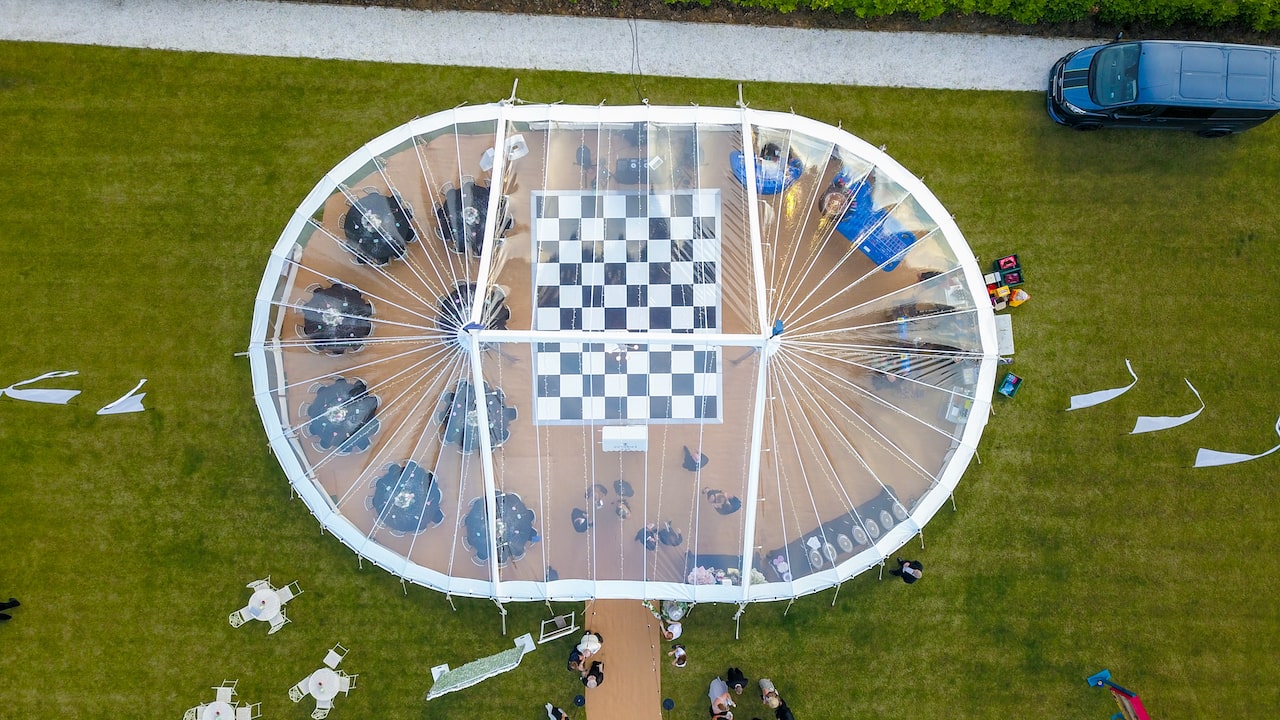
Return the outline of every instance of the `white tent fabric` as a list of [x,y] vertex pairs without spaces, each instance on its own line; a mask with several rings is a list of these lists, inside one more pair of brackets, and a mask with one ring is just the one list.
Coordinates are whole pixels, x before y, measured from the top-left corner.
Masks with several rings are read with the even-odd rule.
[[1099,391],[1070,397],[1070,405],[1068,411],[1094,406],[1111,400],[1123,394],[1137,384],[1138,378],[1127,358],[1125,361],[1126,367],[1133,378],[1133,382],[1123,387]]
[[1136,421],[1131,434],[1137,434],[1167,429],[1188,423],[1198,417],[1205,408],[1203,400],[1194,386],[1184,378],[1186,383],[1201,404],[1201,408],[1189,414],[1181,416],[1140,416]]
[[51,404],[66,404],[82,391],[76,390],[50,389],[17,389],[23,386],[49,379],[75,376],[79,371],[51,371],[34,378],[14,384],[0,391],[1,394],[17,400]]
[[131,390],[121,397],[98,410],[97,415],[121,414],[137,412],[141,412],[145,410],[143,403],[146,393],[137,393],[148,380],[144,378]]
[[[1201,448],[1197,452],[1194,467],[1208,467],[1239,463],[1261,458],[1276,452],[1280,449],[1280,444],[1267,451],[1254,455],[1238,453],[1230,453]],[[1276,432],[1280,436],[1280,419],[1278,419],[1275,428]]]
[[784,599],[824,589],[877,565],[918,533],[951,494],[972,457],[989,413],[997,361],[995,323],[980,269],[949,213],[919,180],[880,150],[840,129],[799,116],[737,108],[499,104],[462,107],[414,120],[375,139],[335,166],[302,201],[271,254],[257,298],[250,347],[255,396],[271,445],[294,488],[323,526],[364,558],[412,582],[455,594],[508,599],[644,598],[727,602]]

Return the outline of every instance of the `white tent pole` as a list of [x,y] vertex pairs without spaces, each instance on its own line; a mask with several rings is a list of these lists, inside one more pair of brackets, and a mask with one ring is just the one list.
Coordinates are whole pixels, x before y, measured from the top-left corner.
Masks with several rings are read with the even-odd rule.
[[747,604],[744,598],[744,601],[740,602],[738,609],[734,616],[735,624],[735,640],[740,640],[740,618],[745,612]]
[[843,584],[843,580],[837,584],[833,596],[831,607],[835,607],[839,592]]
[[506,622],[507,612],[502,602],[495,597],[493,600],[497,606],[500,612],[502,627],[502,633],[505,637],[507,630]]

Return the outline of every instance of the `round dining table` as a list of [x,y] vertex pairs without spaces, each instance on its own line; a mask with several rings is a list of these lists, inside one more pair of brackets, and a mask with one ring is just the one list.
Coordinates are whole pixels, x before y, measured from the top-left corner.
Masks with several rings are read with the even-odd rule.
[[355,251],[358,259],[366,263],[380,266],[388,263],[393,259],[403,257],[408,243],[417,239],[410,222],[412,215],[404,204],[394,197],[387,196],[371,190],[350,204],[343,220],[343,229],[345,237]]
[[449,188],[444,193],[444,202],[436,208],[437,219],[443,236],[452,251],[459,254],[468,252],[477,257],[481,255],[489,197],[489,188],[472,182],[464,182],[460,188]]
[[340,283],[335,283],[327,288],[317,288],[312,293],[312,297],[302,306],[303,322],[303,332],[307,338],[317,341],[314,345],[317,349],[336,354],[360,348],[360,343],[344,341],[359,340],[369,336],[372,331],[373,306],[357,289]]
[[[495,495],[496,509],[495,513],[497,558],[500,565],[505,564],[509,558],[519,559],[524,556],[526,547],[537,535],[534,527],[535,515],[523,502],[518,494],[500,492]],[[489,542],[487,513],[483,498],[475,498],[463,522],[467,532],[468,542],[475,552],[478,561],[487,561],[489,554]]]
[[250,599],[246,612],[249,618],[269,622],[279,615],[281,607],[280,598],[276,591],[268,587],[259,587],[254,592]]
[[412,460],[402,466],[394,463],[384,475],[376,480],[372,504],[382,523],[398,532],[417,533],[443,521],[443,513],[440,507],[442,492],[434,475]]
[[204,706],[201,712],[201,720],[234,720],[235,716],[235,709],[230,703],[219,701],[215,701]]
[[322,449],[341,447],[348,450],[368,449],[371,434],[377,430],[375,415],[379,404],[376,396],[369,394],[363,380],[352,381],[339,377],[333,382],[318,388],[315,399],[307,408],[307,414],[311,419],[307,430],[316,438]]
[[317,700],[333,700],[337,695],[340,688],[340,679],[336,671],[327,667],[323,667],[318,669],[309,676],[307,683],[308,693]]
[[[476,451],[480,444],[480,422],[474,387],[469,380],[459,380],[454,390],[447,391],[442,398],[442,410],[437,417],[443,425],[444,442],[457,444],[464,454]],[[505,394],[499,389],[494,389],[485,382],[485,402],[491,445],[495,447],[501,445],[509,436],[509,424],[512,413],[505,403]]]

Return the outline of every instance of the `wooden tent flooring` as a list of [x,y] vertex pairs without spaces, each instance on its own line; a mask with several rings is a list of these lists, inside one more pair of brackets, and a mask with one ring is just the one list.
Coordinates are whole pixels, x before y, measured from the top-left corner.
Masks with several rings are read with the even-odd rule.
[[666,659],[661,639],[659,622],[638,600],[596,600],[587,603],[585,614],[585,628],[599,633],[604,641],[598,657],[604,664],[605,681],[599,687],[585,690],[587,720],[661,720],[660,663]]

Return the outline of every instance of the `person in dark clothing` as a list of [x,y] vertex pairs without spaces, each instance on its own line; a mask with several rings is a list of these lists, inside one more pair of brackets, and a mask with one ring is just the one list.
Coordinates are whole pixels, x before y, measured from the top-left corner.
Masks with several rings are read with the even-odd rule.
[[657,549],[659,531],[655,523],[648,523],[642,529],[638,531],[635,537],[636,541],[642,543],[647,550],[653,551]]
[[680,545],[683,541],[683,535],[674,529],[671,521],[668,519],[658,533],[658,539],[664,545],[675,547]]
[[[15,598],[11,597],[7,602],[0,603],[0,611],[7,610],[18,607],[21,603]],[[6,621],[11,619],[11,614],[0,612],[0,621]]]
[[698,471],[709,463],[709,459],[706,455],[696,451],[692,451],[686,446],[684,446],[684,458],[683,465],[684,469],[694,472]]
[[587,673],[583,675],[582,680],[585,687],[594,688],[602,684],[604,679],[603,664],[601,661],[594,661],[591,665]]
[[567,662],[567,670],[577,672],[581,675],[584,671],[583,664],[583,654],[575,647],[569,655]]
[[581,533],[586,532],[592,525],[585,510],[578,508],[574,508],[571,514],[572,524],[575,531]]
[[739,510],[742,506],[741,500],[736,496],[729,496],[721,503],[716,506],[716,512],[723,515],[729,515]]
[[794,716],[792,712],[783,700],[776,709],[775,707],[775,716],[776,720],[795,720]]
[[891,574],[902,578],[905,583],[910,584],[914,583],[922,577],[923,565],[917,560],[907,560],[897,559],[898,569],[891,570]]
[[740,696],[749,681],[743,672],[738,667],[729,667],[726,673],[726,681],[730,689]]

